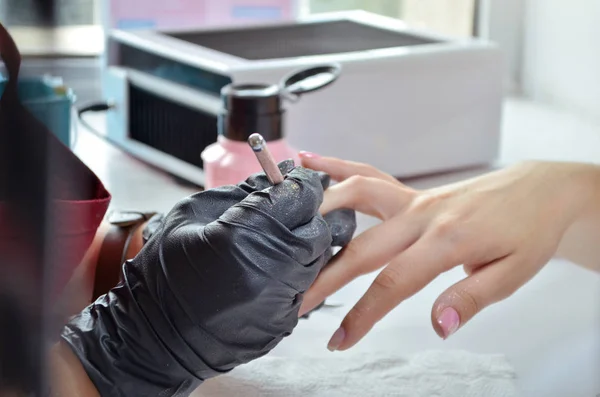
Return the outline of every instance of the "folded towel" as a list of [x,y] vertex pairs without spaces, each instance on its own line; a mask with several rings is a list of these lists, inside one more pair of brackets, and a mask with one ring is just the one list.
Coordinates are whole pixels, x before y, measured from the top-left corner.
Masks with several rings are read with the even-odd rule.
[[512,367],[503,355],[482,355],[459,351],[425,351],[408,359],[384,353],[360,354],[334,353],[327,357],[300,357],[290,358],[266,356],[249,364],[237,368],[228,374],[208,381],[194,393],[194,397],[346,397],[350,396],[375,397],[517,397],[516,376]]

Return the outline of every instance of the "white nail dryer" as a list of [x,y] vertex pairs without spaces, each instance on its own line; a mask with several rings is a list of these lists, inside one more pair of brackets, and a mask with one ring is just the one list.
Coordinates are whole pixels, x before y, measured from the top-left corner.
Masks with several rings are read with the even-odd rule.
[[200,152],[217,139],[217,116],[221,110],[220,89],[230,83],[278,83],[283,77],[296,70],[333,62],[342,67],[338,80],[322,90],[306,94],[287,105],[285,128],[287,139],[295,148],[370,164],[397,177],[408,177],[492,163],[498,155],[503,93],[504,71],[500,50],[493,44],[476,39],[455,39],[409,29],[400,21],[364,12],[347,12],[318,15],[292,22],[282,22],[259,25],[177,31],[115,30],[108,32],[103,84],[105,96],[117,105],[108,115],[108,138],[139,158],[182,178],[204,185],[204,175]]

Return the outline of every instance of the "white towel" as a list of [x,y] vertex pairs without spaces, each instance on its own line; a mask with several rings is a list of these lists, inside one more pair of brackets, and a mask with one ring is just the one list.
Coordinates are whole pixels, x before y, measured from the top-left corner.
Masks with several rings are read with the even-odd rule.
[[193,395],[199,397],[350,397],[511,397],[517,396],[516,376],[512,367],[503,355],[482,355],[459,351],[425,351],[408,359],[386,354],[347,354],[333,353],[327,357],[312,358],[308,357],[288,358],[266,356],[251,363],[237,368],[228,374],[208,381]]

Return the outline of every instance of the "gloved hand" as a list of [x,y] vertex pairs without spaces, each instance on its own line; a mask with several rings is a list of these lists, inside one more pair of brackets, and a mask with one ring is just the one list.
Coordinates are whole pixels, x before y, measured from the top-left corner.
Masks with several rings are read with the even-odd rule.
[[61,335],[79,358],[102,396],[188,396],[201,382],[266,354],[295,329],[302,297],[330,256],[332,244],[344,245],[350,241],[355,228],[355,213],[346,211],[330,217],[331,226],[317,213],[329,181],[325,175],[285,162],[279,165],[286,178],[282,184],[271,187],[265,175],[257,174],[242,183],[198,193],[178,203],[167,216],[137,257],[123,266],[123,282],[72,319]]

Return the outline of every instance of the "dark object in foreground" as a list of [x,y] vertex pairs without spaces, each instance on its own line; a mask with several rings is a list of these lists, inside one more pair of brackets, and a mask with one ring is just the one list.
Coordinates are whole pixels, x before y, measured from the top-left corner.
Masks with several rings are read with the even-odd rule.
[[[65,218],[65,201],[94,198],[101,185],[95,176],[21,103],[18,93],[21,58],[18,48],[6,29],[0,23],[0,56],[8,76],[0,101],[0,325],[0,395],[8,394],[41,396],[47,394],[45,367],[47,343],[51,343],[62,325],[61,321],[54,322],[52,307],[57,294],[81,259],[74,254],[79,237],[72,238],[77,220]],[[54,2],[35,0],[33,6],[43,6],[40,13],[44,20],[52,22]],[[87,247],[94,236],[91,232],[89,241],[83,241],[81,247]],[[66,229],[70,234],[70,238],[61,240]],[[38,7],[31,7],[30,12],[39,11]],[[80,216],[85,217],[85,212],[79,211]],[[78,228],[79,235],[86,235]]]

